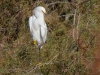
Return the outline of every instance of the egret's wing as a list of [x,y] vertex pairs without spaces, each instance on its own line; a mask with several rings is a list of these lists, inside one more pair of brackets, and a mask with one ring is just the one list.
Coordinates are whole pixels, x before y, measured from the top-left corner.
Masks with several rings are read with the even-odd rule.
[[46,23],[45,23],[41,25],[41,31],[40,32],[42,33],[40,34],[43,41],[45,43],[47,36],[47,27]]
[[35,19],[35,17],[34,19],[32,15],[29,19],[29,26],[31,34],[35,33],[33,32],[34,28],[33,30],[33,24],[34,26],[33,22]]
[[33,40],[37,40],[38,43],[41,43],[40,32],[40,27],[38,23],[38,21],[34,15],[30,17],[29,20],[29,26],[31,34],[32,34]]
[[30,17],[29,20],[29,25],[30,31],[32,35],[37,32],[38,28],[38,24],[35,16],[34,15]]

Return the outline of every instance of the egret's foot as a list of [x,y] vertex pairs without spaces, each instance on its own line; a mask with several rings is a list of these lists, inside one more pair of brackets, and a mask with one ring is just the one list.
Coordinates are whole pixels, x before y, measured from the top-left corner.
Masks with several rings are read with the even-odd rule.
[[41,61],[40,63],[39,61],[38,66],[41,67],[42,65]]
[[44,64],[40,62],[39,62],[38,66],[39,66],[42,67],[40,66],[44,67]]
[[35,41],[34,39],[34,45],[38,44],[37,43],[36,39]]

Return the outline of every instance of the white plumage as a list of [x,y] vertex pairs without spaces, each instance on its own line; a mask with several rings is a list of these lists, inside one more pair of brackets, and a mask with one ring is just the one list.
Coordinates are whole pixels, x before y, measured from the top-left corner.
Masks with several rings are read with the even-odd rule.
[[36,7],[33,11],[33,15],[29,18],[29,23],[30,31],[32,35],[33,40],[37,42],[37,46],[41,49],[47,38],[47,26],[44,19],[44,15],[46,12],[45,8],[41,6]]

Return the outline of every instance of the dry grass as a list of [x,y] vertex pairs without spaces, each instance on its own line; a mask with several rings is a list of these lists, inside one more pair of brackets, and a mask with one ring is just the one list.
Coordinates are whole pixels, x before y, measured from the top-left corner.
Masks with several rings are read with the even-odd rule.
[[[97,5],[97,0],[93,1],[95,0],[85,1],[87,0],[82,1],[69,3],[67,1],[61,2],[53,1],[47,2],[49,1],[31,1],[33,0],[25,1],[18,1],[14,0],[16,1],[0,1],[0,10],[1,8],[0,15],[0,64],[0,75],[37,75],[41,73],[44,75],[90,75],[92,74],[92,70],[94,59],[96,57],[93,56],[94,52],[96,49],[96,42],[98,41],[96,37],[97,33],[96,32],[100,29],[98,28],[99,22],[99,11],[99,1]],[[28,17],[32,15],[32,11],[34,7],[38,6],[39,5],[44,6],[46,9],[48,13],[45,17],[46,23],[47,21],[48,31],[48,38],[46,43],[41,51],[41,62],[38,62],[38,52],[37,47],[33,45],[33,41],[31,37],[28,25]],[[75,11],[75,7],[76,9],[76,14]]]

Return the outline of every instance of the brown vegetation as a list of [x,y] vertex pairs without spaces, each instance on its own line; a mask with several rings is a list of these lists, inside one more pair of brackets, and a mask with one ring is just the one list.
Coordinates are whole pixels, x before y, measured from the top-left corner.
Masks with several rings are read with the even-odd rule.
[[[99,25],[100,15],[99,17],[100,9],[100,4],[99,0],[51,0],[36,0],[38,1],[32,0],[28,0],[22,1],[24,0],[18,1],[20,0],[11,1],[7,0],[4,0],[0,1],[0,52],[0,75],[33,75],[41,73],[44,75],[90,75],[94,74],[95,75],[99,75],[100,65],[100,54],[99,56],[100,50],[100,42],[99,37],[100,39],[99,29],[100,29],[98,25]],[[41,62],[38,62],[38,52],[37,47],[33,45],[33,41],[31,37],[28,25],[28,21],[29,17],[33,14],[32,11],[35,7],[40,5],[46,8],[48,14],[45,17],[46,22],[48,27],[48,34],[47,43],[46,43],[41,51]]]

